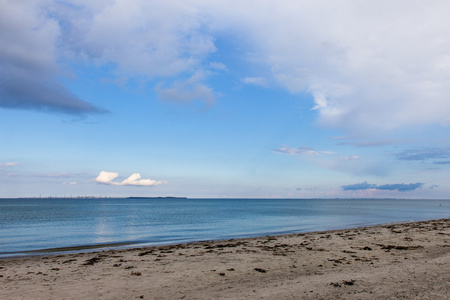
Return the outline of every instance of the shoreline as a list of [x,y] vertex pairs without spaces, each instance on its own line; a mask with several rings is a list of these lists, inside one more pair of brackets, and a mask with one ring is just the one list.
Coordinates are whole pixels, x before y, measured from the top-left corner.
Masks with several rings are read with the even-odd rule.
[[4,258],[0,259],[0,293],[8,299],[70,299],[89,298],[112,299],[132,298],[155,299],[208,299],[213,298],[228,299],[232,298],[261,299],[338,298],[353,299],[393,298],[447,299],[450,294],[450,218],[426,221],[388,224],[355,228],[225,240],[205,241],[182,244],[109,250],[70,254],[55,254]]
[[196,240],[178,243],[174,242],[144,242],[138,243],[130,241],[122,241],[96,244],[78,245],[66,246],[51,248],[36,249],[30,250],[16,251],[0,253],[0,261],[6,259],[25,258],[39,256],[60,255],[86,253],[91,253],[107,251],[122,250],[137,249],[142,248],[171,246],[186,245],[195,243],[225,241],[231,240],[248,239],[271,237],[279,237],[299,234],[314,233],[327,232],[350,229],[367,228],[378,226],[383,226],[399,224],[404,224],[436,220],[442,220],[440,219],[426,219],[424,220],[410,220],[398,221],[376,224],[353,224],[353,226],[340,228],[311,231],[292,231],[280,233],[265,233],[250,235],[245,235],[233,237],[201,240]]

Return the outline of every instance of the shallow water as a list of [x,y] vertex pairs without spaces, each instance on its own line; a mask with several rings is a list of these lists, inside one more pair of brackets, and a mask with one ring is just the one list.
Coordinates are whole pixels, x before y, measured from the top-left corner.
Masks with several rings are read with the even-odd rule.
[[0,257],[27,255],[39,253],[74,251],[105,248],[116,248],[181,243],[204,240],[211,240],[292,233],[356,227],[394,222],[417,221],[450,217],[450,200],[410,200],[336,199],[112,199],[0,199]]

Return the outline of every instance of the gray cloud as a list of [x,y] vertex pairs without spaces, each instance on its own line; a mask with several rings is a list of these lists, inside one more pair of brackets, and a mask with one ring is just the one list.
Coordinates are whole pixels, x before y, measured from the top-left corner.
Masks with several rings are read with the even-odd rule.
[[354,190],[362,190],[371,189],[386,190],[403,192],[412,191],[423,187],[424,183],[414,183],[406,184],[402,183],[398,184],[388,184],[382,185],[368,184],[367,182],[363,182],[363,183],[354,184],[350,185],[346,185],[342,186],[343,191]]
[[75,96],[63,86],[57,82],[52,78],[44,79],[38,70],[24,72],[23,76],[15,76],[12,71],[7,75],[0,71],[0,79],[2,79],[0,83],[0,107],[11,109],[20,109],[35,110],[64,113],[69,114],[81,115],[89,113],[102,113],[107,111],[95,106]]
[[343,190],[362,190],[376,188],[376,185],[372,184],[368,184],[365,180],[365,182],[356,184],[342,186]]
[[412,191],[422,187],[425,184],[423,183],[414,183],[406,184],[400,183],[402,184],[387,184],[375,187],[377,188],[375,189],[384,190],[396,190],[400,192]]
[[21,109],[51,111],[72,114],[100,113],[104,111],[73,95],[68,89],[58,82],[57,77],[63,75],[57,63],[58,56],[56,47],[61,28],[57,21],[47,16],[45,10],[37,4],[48,4],[47,1],[42,2],[2,1],[0,12],[0,35],[2,42],[0,46],[0,107],[10,109]]

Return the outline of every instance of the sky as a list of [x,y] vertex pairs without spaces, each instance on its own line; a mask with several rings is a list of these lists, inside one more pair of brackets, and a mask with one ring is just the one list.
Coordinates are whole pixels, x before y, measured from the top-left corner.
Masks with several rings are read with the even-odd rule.
[[450,198],[450,1],[397,1],[305,0],[292,1],[242,0],[238,1],[176,0],[157,1],[149,0],[0,0],[0,197],[96,196],[101,197],[154,196],[279,198]]

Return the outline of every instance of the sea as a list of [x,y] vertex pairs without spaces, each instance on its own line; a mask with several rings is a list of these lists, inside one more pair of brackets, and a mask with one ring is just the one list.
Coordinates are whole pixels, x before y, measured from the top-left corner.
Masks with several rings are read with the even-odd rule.
[[193,199],[171,198],[99,198],[85,199],[63,198],[33,198],[24,199],[0,199],[0,258],[58,253],[71,253],[101,250],[186,243],[198,241],[232,239],[239,238],[351,228],[390,223],[428,220],[450,217],[450,200],[366,199]]

